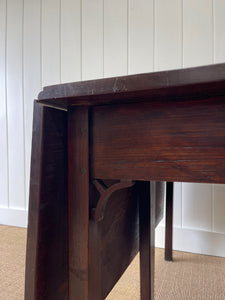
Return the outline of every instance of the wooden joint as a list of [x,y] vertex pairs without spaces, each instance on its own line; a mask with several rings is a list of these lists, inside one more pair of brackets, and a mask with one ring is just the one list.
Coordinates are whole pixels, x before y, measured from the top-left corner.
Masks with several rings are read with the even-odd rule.
[[133,186],[135,183],[135,181],[129,180],[121,180],[120,182],[116,183],[111,186],[107,188],[105,184],[100,180],[97,179],[93,181],[93,183],[100,194],[100,197],[96,207],[92,209],[92,219],[97,222],[101,221],[104,217],[104,213],[108,200],[113,193],[121,189],[127,188]]

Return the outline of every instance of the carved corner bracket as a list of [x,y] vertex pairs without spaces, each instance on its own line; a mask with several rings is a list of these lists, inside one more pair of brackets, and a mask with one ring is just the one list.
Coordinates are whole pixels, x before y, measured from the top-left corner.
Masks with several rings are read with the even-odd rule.
[[102,181],[96,179],[96,180],[93,181],[93,183],[100,194],[100,197],[96,207],[92,209],[92,219],[97,222],[101,221],[104,217],[104,213],[109,197],[115,192],[121,189],[127,188],[133,186],[135,183],[135,181],[129,180],[121,180],[120,182],[116,183],[109,187],[106,187],[103,182],[100,182]]

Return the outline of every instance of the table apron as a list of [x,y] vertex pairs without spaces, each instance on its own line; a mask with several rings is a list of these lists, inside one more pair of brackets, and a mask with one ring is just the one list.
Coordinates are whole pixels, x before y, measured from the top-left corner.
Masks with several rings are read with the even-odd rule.
[[143,103],[138,103],[127,105],[118,105],[98,106],[93,108],[90,133],[92,135],[91,156],[91,163],[92,173],[94,178],[114,179],[130,179],[143,180],[166,181],[202,182],[211,183],[225,183],[225,97],[220,97],[195,100],[161,100]]

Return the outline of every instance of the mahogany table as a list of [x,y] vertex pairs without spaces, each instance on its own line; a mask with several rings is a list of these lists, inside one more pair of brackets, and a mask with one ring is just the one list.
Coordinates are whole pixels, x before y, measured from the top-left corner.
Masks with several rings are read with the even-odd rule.
[[209,66],[88,81],[56,85],[44,88],[34,105],[34,112],[29,211],[27,250],[25,300],[38,300],[51,299],[58,300],[97,300],[104,299],[118,280],[136,253],[140,249],[141,300],[154,299],[154,230],[162,210],[159,198],[156,194],[156,181],[172,181],[216,183],[225,183],[225,63]]

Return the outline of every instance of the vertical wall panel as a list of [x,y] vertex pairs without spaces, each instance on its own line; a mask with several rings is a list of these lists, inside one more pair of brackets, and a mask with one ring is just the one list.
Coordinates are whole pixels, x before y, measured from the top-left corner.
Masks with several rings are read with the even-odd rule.
[[43,86],[50,85],[60,83],[60,23],[60,0],[43,0],[42,3],[42,25],[41,29],[42,39],[42,84]]
[[103,77],[103,6],[103,0],[89,1],[91,0],[83,0],[82,3],[82,79],[86,80],[91,79],[99,78]]
[[163,70],[174,69],[182,67],[182,0],[156,0],[155,3],[155,70]]
[[225,1],[223,0],[214,0],[214,35],[215,33],[214,40],[214,44],[215,50],[214,48],[215,61],[213,62],[217,63],[221,62],[225,62]]
[[127,25],[127,0],[113,0],[115,1],[108,0],[104,0],[104,76],[109,77],[123,75],[127,75]]
[[0,206],[4,207],[8,207],[8,169],[7,164],[8,166],[7,131],[7,113],[6,92],[6,83],[5,78],[6,72],[5,51],[6,43],[5,45],[6,37],[6,0],[1,0],[0,3]]
[[153,71],[153,61],[154,57],[153,52],[154,46],[153,42],[154,38],[154,21],[153,0],[139,0],[141,1],[134,0],[130,0],[128,8],[129,25],[128,48],[128,74],[136,73],[140,73],[149,72]]
[[25,141],[25,158],[26,192],[26,204],[28,204],[29,190],[30,165],[31,147],[32,128],[33,106],[33,102],[36,98],[41,89],[41,80],[40,41],[40,27],[41,13],[40,15],[41,5],[40,0],[24,0],[24,50],[23,54],[24,72],[24,107]]
[[183,0],[183,59],[184,67],[187,67],[200,65],[209,64],[213,62],[213,20],[212,15],[213,11],[212,6],[212,0]]
[[208,184],[184,183],[182,185],[182,200],[183,198],[182,209],[183,211],[182,216],[183,228],[189,228],[199,230],[211,231],[212,227],[212,216],[211,212],[212,208],[211,206],[212,200],[212,185]]
[[225,185],[214,184],[213,195],[213,204],[214,202],[213,211],[214,215],[213,218],[214,222],[213,226],[214,232],[225,234]]
[[61,36],[60,42],[61,52],[61,81],[64,82],[78,81],[81,80],[81,0],[61,0],[61,32],[60,36]]
[[7,0],[7,61],[7,103],[8,135],[8,148],[9,170],[9,206],[12,207],[25,208],[25,188],[24,165],[24,120],[23,87],[22,73],[23,67],[22,63],[23,57],[22,53],[23,23],[23,0],[12,1],[14,0]]

